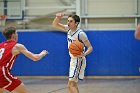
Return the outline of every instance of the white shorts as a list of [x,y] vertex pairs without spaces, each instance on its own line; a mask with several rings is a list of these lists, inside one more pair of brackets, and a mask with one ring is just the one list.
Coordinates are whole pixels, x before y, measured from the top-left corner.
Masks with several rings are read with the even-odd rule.
[[86,65],[86,58],[71,58],[69,72],[69,80],[71,80],[77,82],[79,81],[77,80],[82,80],[84,78],[84,74]]

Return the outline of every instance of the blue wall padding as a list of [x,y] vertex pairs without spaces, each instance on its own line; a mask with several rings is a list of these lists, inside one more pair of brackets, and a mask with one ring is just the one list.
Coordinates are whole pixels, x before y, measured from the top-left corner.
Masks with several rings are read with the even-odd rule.
[[[91,43],[93,47],[93,52],[87,56],[87,67],[84,73],[88,76],[132,76],[134,75],[139,76],[140,74],[139,70],[140,64],[140,40],[136,40],[134,37],[134,31],[129,30],[127,31],[122,30],[118,31],[112,31],[87,31],[86,32]],[[26,76],[67,76],[69,71],[69,64],[70,58],[68,54],[67,43],[67,34],[62,32],[53,31],[51,32],[19,32],[19,42],[25,45],[28,49],[34,53],[38,53],[42,51],[41,50],[45,49],[49,51],[49,54],[38,62],[34,62],[26,57],[22,54],[19,55],[13,68],[12,72],[17,75]],[[5,40],[1,33],[0,34],[0,41],[1,43],[4,39]]]

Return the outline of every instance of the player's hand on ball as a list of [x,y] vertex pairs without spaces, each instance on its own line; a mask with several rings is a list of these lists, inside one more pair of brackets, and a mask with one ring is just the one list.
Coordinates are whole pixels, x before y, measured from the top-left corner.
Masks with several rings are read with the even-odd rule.
[[84,57],[86,56],[82,53],[79,55],[73,56],[76,57]]

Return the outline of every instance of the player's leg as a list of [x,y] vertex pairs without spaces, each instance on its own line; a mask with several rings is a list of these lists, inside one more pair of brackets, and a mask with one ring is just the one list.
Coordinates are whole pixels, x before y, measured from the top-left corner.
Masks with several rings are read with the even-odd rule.
[[80,63],[81,63],[79,75],[79,79],[82,80],[84,79],[85,70],[86,66],[86,58],[82,58]]
[[79,92],[77,84],[78,80],[79,66],[78,67],[79,63],[79,59],[77,58],[71,58],[70,65],[69,74],[69,78],[68,85],[69,93],[79,93]]
[[0,88],[0,93],[4,93],[4,89]]
[[[71,63],[70,66],[71,70],[70,68],[71,75],[72,77],[72,73],[73,73],[73,77],[70,78],[68,84],[69,89],[69,93],[79,93],[78,84],[77,86],[78,78],[81,79],[85,78],[84,77],[84,73],[86,65],[86,59],[84,58],[78,58],[77,61],[75,60],[71,61],[74,62],[75,61],[76,63],[77,64]],[[76,72],[74,73],[72,72]],[[73,69],[74,68],[76,69]]]
[[27,89],[23,83],[21,83],[18,87],[13,90],[14,91],[17,93],[29,93]]
[[69,93],[79,93],[79,89],[78,88],[77,82],[71,80],[70,79],[68,83]]

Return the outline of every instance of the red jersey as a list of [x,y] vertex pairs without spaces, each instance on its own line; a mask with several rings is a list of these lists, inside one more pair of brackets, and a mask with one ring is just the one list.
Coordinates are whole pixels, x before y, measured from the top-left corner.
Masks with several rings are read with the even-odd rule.
[[14,63],[17,56],[12,55],[12,50],[16,43],[14,40],[11,40],[7,41],[0,43],[0,88],[3,88],[9,90],[7,91],[12,91],[16,88],[22,83],[17,77],[13,76],[10,72],[12,68]]
[[0,67],[4,66],[5,67],[9,69],[10,70],[11,70],[17,56],[12,55],[12,50],[15,45],[16,43],[18,43],[13,40],[8,40],[10,41],[7,41],[0,43]]

